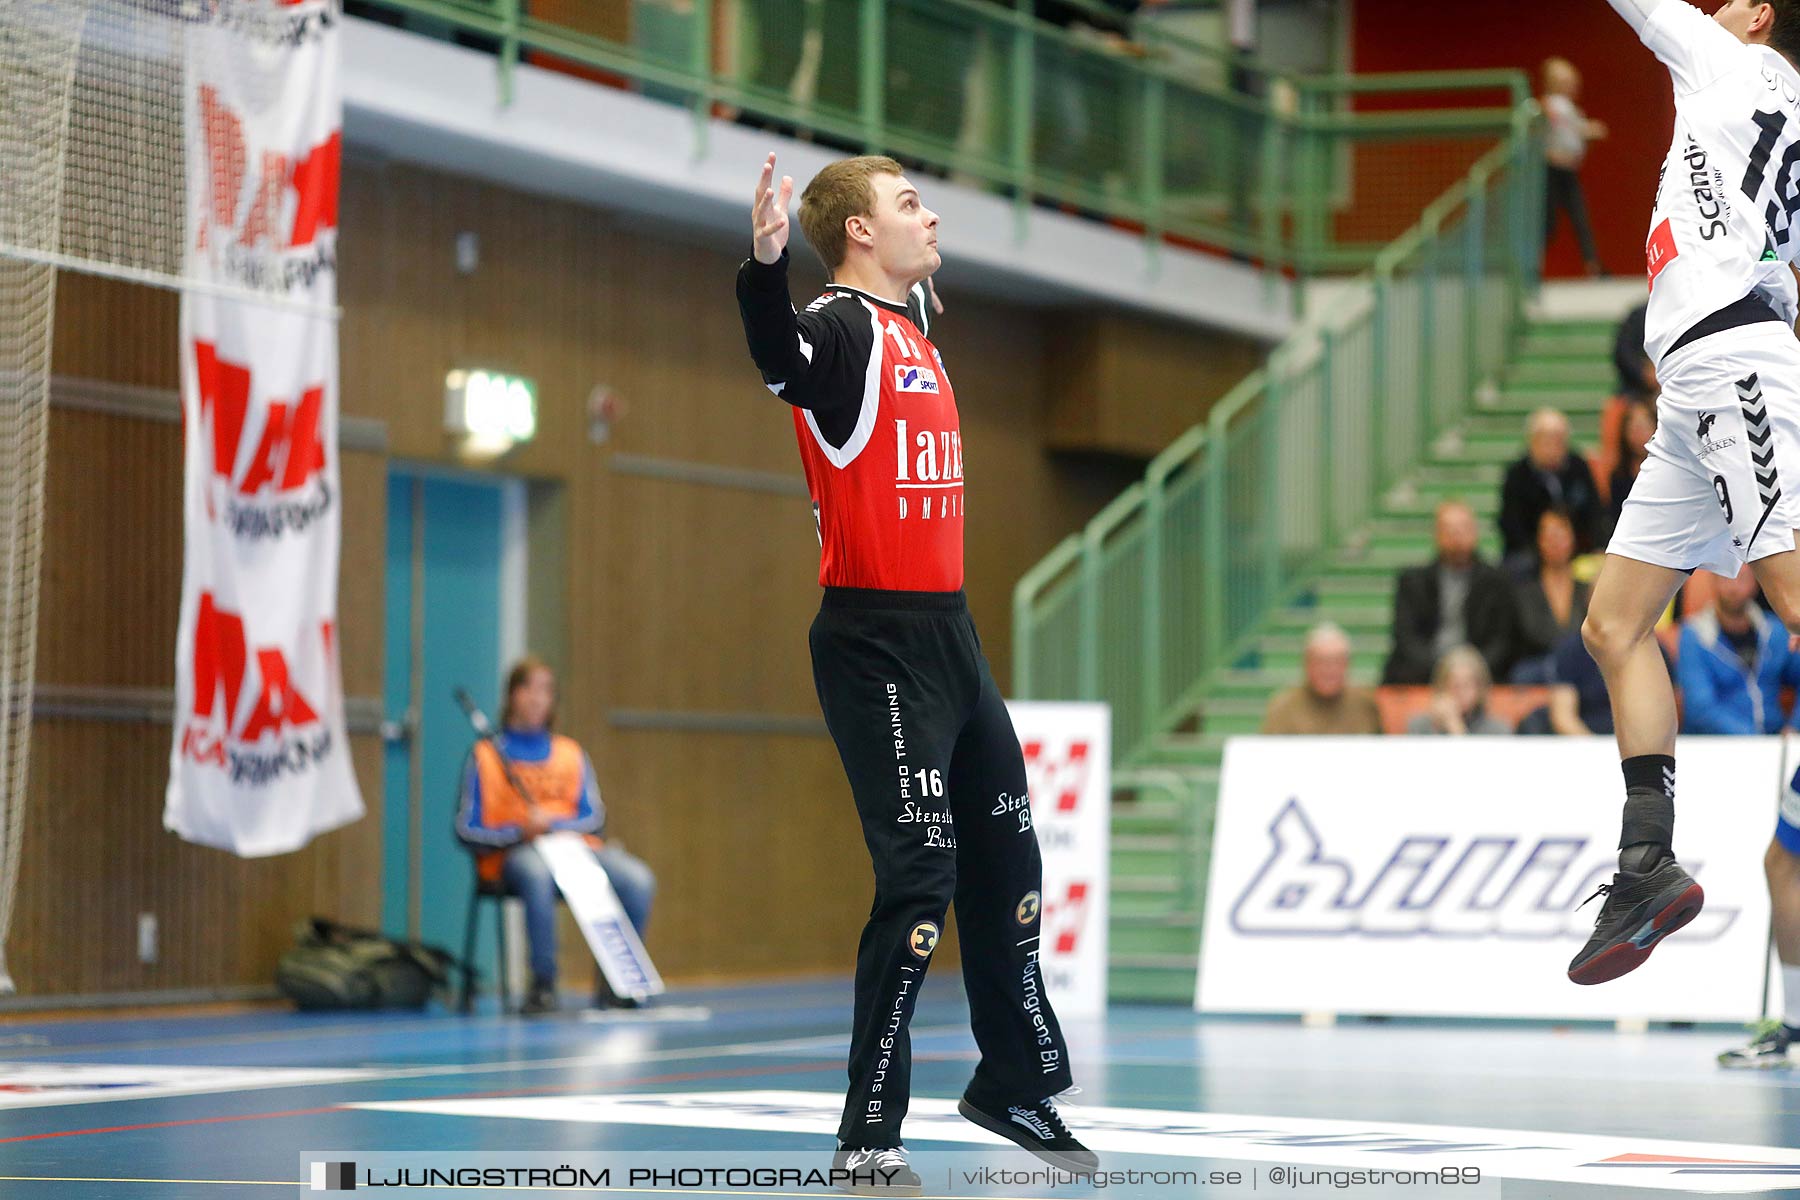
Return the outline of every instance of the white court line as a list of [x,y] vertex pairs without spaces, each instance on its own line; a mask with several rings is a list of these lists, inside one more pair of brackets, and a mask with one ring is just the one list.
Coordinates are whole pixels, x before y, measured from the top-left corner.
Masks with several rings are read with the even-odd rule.
[[[186,1087],[176,1082],[122,1089],[123,1095],[101,1092],[33,1097],[25,1093],[0,1103],[0,1112],[71,1105],[86,1105],[186,1095],[235,1093],[454,1076],[472,1076],[590,1066],[622,1066],[710,1057],[745,1057],[848,1046],[848,1035],[823,1035],[812,1037],[635,1052],[624,1046],[607,1051],[549,1059],[524,1059],[410,1068],[356,1067],[325,1069],[312,1081],[269,1077],[288,1068],[229,1066],[205,1069],[218,1075]],[[128,1079],[170,1069],[165,1065],[85,1063],[67,1064],[34,1061],[16,1064],[21,1072],[78,1069],[89,1075],[110,1070]],[[915,1038],[967,1032],[965,1026],[922,1027],[913,1031]],[[5,1083],[7,1064],[0,1060],[0,1084]],[[241,1082],[232,1082],[229,1075],[242,1071]],[[620,1027],[636,1030],[644,1026]]]
[[[173,1049],[296,1041],[318,1041],[343,1036],[363,1036],[441,1028],[446,1017],[456,1015],[446,1012],[409,1019],[392,1019],[384,1021],[325,1025],[310,1029],[274,1029],[253,1033],[234,1033],[163,1039],[146,1039],[124,1042],[94,1042],[57,1044],[30,1033],[16,1035],[19,1039],[36,1038],[26,1049],[11,1045],[8,1037],[0,1037],[0,1044],[11,1058],[17,1056],[103,1053],[125,1050]],[[477,1028],[485,1028],[511,1022],[512,1018],[493,1015],[479,1018],[458,1018]],[[788,1011],[787,1005],[758,1005],[730,1008],[734,1015],[741,1014]],[[197,1019],[172,1017],[167,1020]]]

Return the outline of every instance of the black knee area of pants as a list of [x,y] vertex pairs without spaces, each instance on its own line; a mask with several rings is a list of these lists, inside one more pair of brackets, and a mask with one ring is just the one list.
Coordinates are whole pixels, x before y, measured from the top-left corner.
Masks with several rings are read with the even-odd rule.
[[1673,800],[1664,791],[1634,788],[1629,791],[1626,798],[1619,847],[1628,853],[1621,855],[1621,867],[1635,871],[1648,869],[1670,852],[1673,838],[1674,809]]

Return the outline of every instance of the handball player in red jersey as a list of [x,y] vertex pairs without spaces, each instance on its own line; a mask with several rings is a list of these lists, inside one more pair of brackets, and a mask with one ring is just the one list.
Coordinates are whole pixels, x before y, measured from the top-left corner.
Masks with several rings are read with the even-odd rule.
[[905,1161],[900,1133],[910,1096],[909,1022],[950,903],[955,902],[972,1031],[982,1056],[958,1107],[963,1116],[1069,1172],[1092,1171],[1099,1160],[1068,1131],[1051,1098],[1072,1086],[1067,1047],[1039,972],[1041,866],[1020,745],[980,645],[963,593],[964,460],[954,389],[944,360],[932,343],[925,281],[938,269],[937,218],[893,159],[871,156],[840,160],[821,170],[801,196],[798,222],[833,281],[799,313],[788,294],[789,177],[776,184],[774,154],[763,165],[753,208],[753,254],[740,269],[735,287],[751,355],[770,391],[790,406],[821,545],[822,606],[809,634],[815,681],[825,720],[843,762],[875,873],[875,896],[858,950],[847,1094],[834,1166],[875,1180],[854,1190],[917,1195],[922,1184]]

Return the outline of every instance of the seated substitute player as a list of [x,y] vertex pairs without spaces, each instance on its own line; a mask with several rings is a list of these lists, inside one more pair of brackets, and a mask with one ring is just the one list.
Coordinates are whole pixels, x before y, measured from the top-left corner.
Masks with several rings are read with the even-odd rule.
[[[547,662],[529,654],[510,668],[505,684],[498,739],[476,742],[465,765],[456,836],[475,853],[482,881],[500,884],[523,902],[532,980],[521,1014],[536,1015],[557,1009],[556,881],[532,843],[547,832],[570,832],[584,835],[638,935],[644,935],[657,887],[650,867],[614,841],[603,839],[607,815],[591,762],[578,742],[553,732],[556,713],[556,677]],[[596,1002],[599,1007],[637,1007],[637,1001],[613,994],[602,973],[596,972]],[[513,786],[514,778],[531,794],[524,796]],[[509,776],[500,754],[513,765]]]
[[1067,1171],[1091,1171],[1099,1160],[1069,1133],[1051,1099],[1072,1084],[1067,1048],[1039,971],[1041,857],[1032,824],[1022,752],[966,607],[963,588],[963,455],[953,386],[929,333],[922,283],[938,268],[937,219],[893,159],[872,156],[839,160],[820,171],[802,195],[798,222],[834,281],[799,314],[787,293],[790,178],[773,187],[773,154],[762,167],[753,210],[753,256],[739,269],[736,290],[751,355],[770,390],[790,405],[821,544],[822,607],[809,632],[814,678],[826,723],[841,756],[874,869],[876,894],[858,949],[847,1092],[834,1167],[875,1174],[878,1194],[917,1194],[922,1183],[904,1159],[900,1135],[910,1092],[909,1022],[948,907],[955,900],[972,1031],[982,1056],[958,1107],[963,1116]]
[[1671,72],[1676,110],[1674,137],[1661,174],[1646,248],[1651,289],[1645,344],[1662,387],[1658,428],[1611,542],[1582,631],[1610,693],[1626,789],[1618,873],[1596,895],[1605,895],[1593,936],[1568,966],[1571,981],[1599,984],[1640,966],[1661,939],[1693,920],[1703,905],[1703,891],[1673,857],[1676,705],[1653,634],[1654,623],[1689,572],[1700,567],[1731,577],[1747,561],[1788,629],[1800,629],[1800,364],[1800,346],[1791,327],[1800,308],[1791,262],[1800,246],[1793,220],[1800,211],[1800,72],[1800,0],[1728,0],[1709,18],[1683,0],[1607,0]]

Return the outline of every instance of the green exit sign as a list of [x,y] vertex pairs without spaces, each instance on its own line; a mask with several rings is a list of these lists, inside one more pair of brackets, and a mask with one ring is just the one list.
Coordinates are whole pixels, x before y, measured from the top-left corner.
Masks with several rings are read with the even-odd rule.
[[487,370],[457,369],[448,373],[445,385],[445,418],[447,431],[461,439],[466,452],[476,456],[495,456],[534,438],[537,426],[537,402],[535,386],[530,380]]

